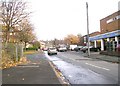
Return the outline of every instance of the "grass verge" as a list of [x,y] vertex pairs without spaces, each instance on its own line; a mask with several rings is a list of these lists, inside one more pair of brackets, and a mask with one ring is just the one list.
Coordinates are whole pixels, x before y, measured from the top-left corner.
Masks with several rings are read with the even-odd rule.
[[29,50],[27,51],[26,51],[22,54],[26,55],[39,53],[42,53],[42,51],[37,51],[33,50]]

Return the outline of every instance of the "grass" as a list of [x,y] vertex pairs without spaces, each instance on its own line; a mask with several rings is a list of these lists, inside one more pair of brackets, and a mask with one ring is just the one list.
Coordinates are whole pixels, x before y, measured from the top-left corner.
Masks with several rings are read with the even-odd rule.
[[25,50],[24,55],[36,54],[37,53],[42,53],[42,51],[38,51],[32,50],[27,50],[29,51],[26,51]]

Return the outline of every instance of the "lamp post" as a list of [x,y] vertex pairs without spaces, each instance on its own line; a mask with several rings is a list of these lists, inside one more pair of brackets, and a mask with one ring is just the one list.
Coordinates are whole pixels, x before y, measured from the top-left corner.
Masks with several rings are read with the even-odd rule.
[[88,52],[88,56],[90,56],[90,50],[89,45],[90,47],[89,42],[90,42],[89,39],[89,20],[88,16],[89,18],[88,13],[88,3],[86,1],[86,9],[87,21],[87,40]]

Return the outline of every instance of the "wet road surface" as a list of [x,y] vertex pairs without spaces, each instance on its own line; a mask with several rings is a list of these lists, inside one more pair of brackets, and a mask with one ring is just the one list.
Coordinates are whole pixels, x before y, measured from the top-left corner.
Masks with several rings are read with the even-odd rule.
[[[93,70],[90,69],[83,66],[78,65],[74,64],[73,60],[71,61],[69,60],[73,58],[66,58],[71,56],[69,55],[68,54],[65,59],[65,57],[64,52],[61,52],[57,54],[59,55],[55,55],[51,56],[47,55],[47,52],[45,52],[45,56],[57,66],[57,67],[63,74],[66,78],[67,79],[68,79],[71,84],[117,84],[117,80],[115,80],[111,78],[109,78],[103,75],[93,71]],[[109,69],[97,66],[93,65],[93,63],[89,64],[91,63],[86,63],[86,66],[91,66],[95,67],[93,66],[98,67],[96,68],[103,70],[100,68],[104,68],[102,69],[105,70],[109,72]],[[82,58],[83,59],[88,60],[92,60],[88,58],[87,59],[83,58]],[[77,59],[77,55],[75,58],[74,56],[74,59]],[[62,57],[64,58],[59,58]],[[66,61],[67,60],[69,61]]]

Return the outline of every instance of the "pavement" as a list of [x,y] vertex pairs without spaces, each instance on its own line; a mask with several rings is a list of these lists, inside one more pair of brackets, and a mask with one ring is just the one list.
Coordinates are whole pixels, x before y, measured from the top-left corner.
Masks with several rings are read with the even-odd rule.
[[49,63],[49,62],[43,54],[38,53],[36,54],[27,55],[27,57],[30,61],[30,63],[26,64],[22,64],[15,67],[10,68],[6,69],[5,68],[2,72],[2,81],[3,85],[6,84],[55,84],[59,85],[61,84],[53,69]]
[[86,54],[88,53],[81,53],[84,57],[88,57],[90,58],[97,59],[109,62],[116,63],[120,63],[120,57],[113,56],[103,55],[98,52],[91,52],[89,57],[88,55]]

